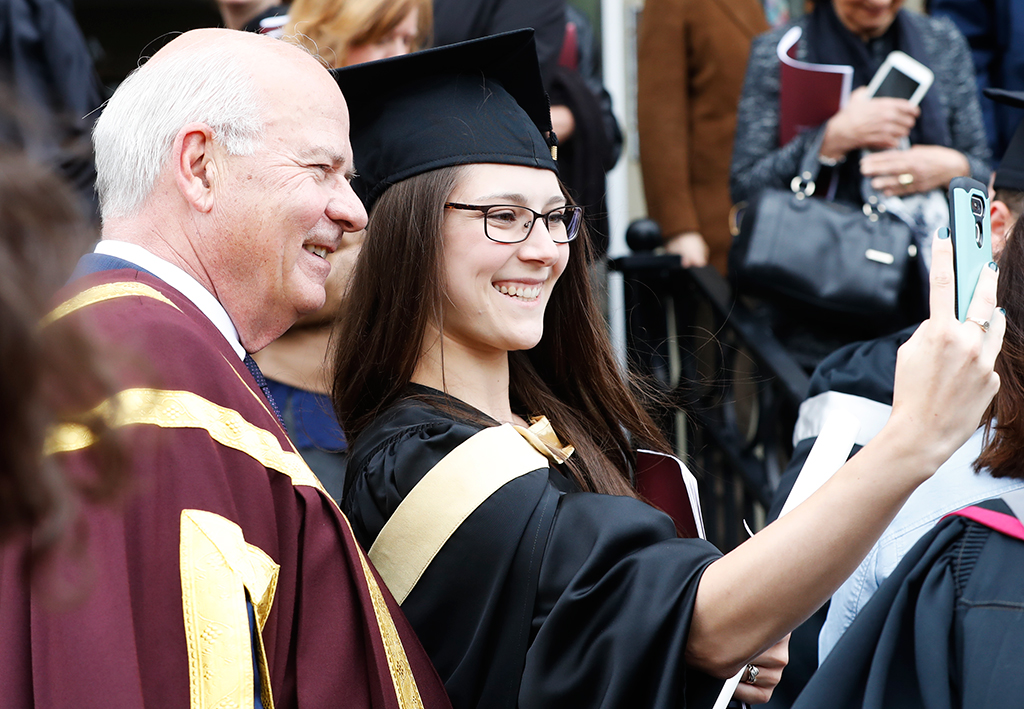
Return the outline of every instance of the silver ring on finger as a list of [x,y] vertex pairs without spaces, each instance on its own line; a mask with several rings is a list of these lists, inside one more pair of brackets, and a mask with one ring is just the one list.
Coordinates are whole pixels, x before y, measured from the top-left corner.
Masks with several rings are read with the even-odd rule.
[[983,332],[987,332],[989,329],[991,324],[989,320],[983,320],[979,318],[971,317],[967,317],[966,320],[973,323],[977,325],[981,328]]
[[745,683],[752,685],[756,684],[756,681],[759,674],[759,668],[751,664],[747,664],[745,670],[742,680]]

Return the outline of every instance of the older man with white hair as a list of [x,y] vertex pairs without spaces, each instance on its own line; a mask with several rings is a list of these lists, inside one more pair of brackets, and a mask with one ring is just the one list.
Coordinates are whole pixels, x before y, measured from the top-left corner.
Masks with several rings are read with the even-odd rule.
[[[346,103],[329,73],[308,54],[276,40],[231,30],[200,30],[177,37],[119,87],[96,126],[94,136],[103,227],[101,243],[85,258],[44,327],[64,318],[94,332],[122,366],[123,390],[84,415],[101,416],[131,444],[134,489],[121,510],[83,509],[79,522],[89,544],[85,555],[60,554],[27,576],[22,563],[32,542],[11,545],[0,556],[0,706],[134,707],[321,706],[397,707],[448,706],[441,684],[401,613],[351,536],[349,525],[291,445],[249,355],[283,333],[300,315],[322,307],[330,265],[324,257],[367,221],[364,209],[349,185],[353,172]],[[53,431],[46,446],[73,479],[90,474],[98,463],[94,441],[83,426],[67,425]],[[39,593],[39,581],[76,579],[83,599],[70,610],[58,608],[52,593]]]

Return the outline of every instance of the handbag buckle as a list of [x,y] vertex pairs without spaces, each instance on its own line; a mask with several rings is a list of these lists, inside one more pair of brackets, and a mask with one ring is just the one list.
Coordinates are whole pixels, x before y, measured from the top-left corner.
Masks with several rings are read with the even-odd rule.
[[895,258],[892,254],[869,248],[865,253],[866,258],[872,261],[886,265],[891,265],[895,262]]
[[876,195],[869,195],[862,208],[863,212],[870,222],[877,222],[879,218],[879,214],[885,213],[887,209],[884,203],[880,201]]
[[800,200],[813,195],[815,190],[815,185],[812,174],[808,171],[804,171],[792,179],[790,186],[797,199]]

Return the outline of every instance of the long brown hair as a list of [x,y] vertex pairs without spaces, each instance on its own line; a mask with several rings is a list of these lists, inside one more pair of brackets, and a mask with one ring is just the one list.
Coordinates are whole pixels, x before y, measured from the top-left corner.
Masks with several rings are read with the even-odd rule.
[[[335,370],[333,388],[334,409],[351,443],[381,411],[393,404],[407,388],[421,352],[428,324],[443,324],[443,207],[463,173],[460,167],[449,167],[415,176],[389,187],[372,208],[367,234],[337,330],[341,334],[334,345]],[[570,259],[553,292],[545,314],[544,336],[533,350],[510,353],[510,399],[514,409],[548,416],[560,436],[573,444],[578,452],[566,463],[570,473],[582,490],[635,496],[631,481],[635,447],[668,451],[668,445],[655,424],[631,392],[614,359],[601,315],[592,296],[588,267],[594,255],[589,236],[585,230],[572,242]]]
[[988,467],[993,477],[1024,478],[1024,327],[1024,219],[1017,219],[1008,236],[1001,256],[997,301],[1006,313],[1006,329],[1001,351],[996,360],[995,369],[1000,378],[1000,387],[986,413],[985,447],[974,465],[976,471]]
[[397,27],[414,9],[418,11],[417,37],[412,51],[424,48],[432,34],[432,4],[430,0],[293,0],[288,13],[289,20],[284,29],[284,40],[303,46],[314,55],[319,56],[336,69],[345,66],[350,47],[378,42]]
[[[31,562],[42,558],[66,536],[71,536],[78,502],[105,500],[122,490],[126,471],[123,446],[101,419],[82,420],[79,416],[115,390],[112,360],[101,355],[88,336],[64,318],[41,329],[38,322],[50,306],[49,299],[71,272],[65,257],[77,258],[95,238],[70,187],[50,170],[30,160],[21,152],[0,150],[0,366],[5,375],[0,378],[0,399],[3,403],[5,418],[0,430],[0,543],[23,532],[33,532]],[[57,458],[43,455],[45,437],[52,425],[69,421],[86,426],[98,441],[89,454],[97,457],[96,475],[89,479],[68,479]]]

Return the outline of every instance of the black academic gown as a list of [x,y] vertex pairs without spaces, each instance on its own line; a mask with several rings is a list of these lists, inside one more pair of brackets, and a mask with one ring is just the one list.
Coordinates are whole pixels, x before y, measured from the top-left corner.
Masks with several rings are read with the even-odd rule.
[[[953,516],[941,522],[913,548],[865,606],[794,704],[794,709],[847,708],[951,709],[955,707],[994,709],[1020,707],[1024,700],[1024,677],[1018,667],[1024,652],[1024,542],[963,517]],[[1007,514],[1013,514],[1001,500],[989,500],[977,506]]]
[[[670,517],[635,499],[579,492],[555,466],[533,471],[506,484],[480,506],[442,548],[402,606],[444,681],[455,708],[482,707],[710,707],[723,683],[684,666],[684,653],[697,585],[702,572],[720,553],[702,540],[678,539]],[[485,427],[486,416],[467,407],[462,413],[445,411],[421,400],[406,398],[385,411],[352,445],[344,504],[358,540],[368,549],[393,511],[415,485],[447,453]],[[414,386],[415,395],[430,395],[433,390]]]

